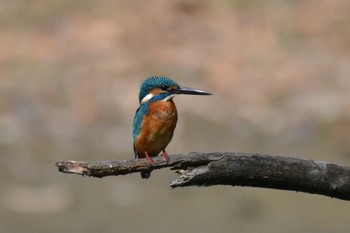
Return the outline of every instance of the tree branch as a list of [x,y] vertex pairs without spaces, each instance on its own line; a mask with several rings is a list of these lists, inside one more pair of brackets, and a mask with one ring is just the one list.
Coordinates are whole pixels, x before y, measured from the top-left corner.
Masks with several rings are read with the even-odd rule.
[[323,195],[337,198],[345,200],[350,200],[350,167],[333,164],[321,161],[315,161],[291,157],[272,156],[257,154],[235,153],[231,152],[225,153],[203,153],[193,152],[188,154],[171,155],[169,163],[162,157],[154,158],[154,162],[150,164],[144,159],[140,159],[113,161],[92,161],[88,162],[66,161],[59,161],[55,163],[60,172],[90,176],[99,177],[122,175],[143,171],[159,169],[169,167],[173,170],[177,170],[178,178],[170,184],[171,187],[223,185],[242,186],[260,187],[285,190],[290,190]]

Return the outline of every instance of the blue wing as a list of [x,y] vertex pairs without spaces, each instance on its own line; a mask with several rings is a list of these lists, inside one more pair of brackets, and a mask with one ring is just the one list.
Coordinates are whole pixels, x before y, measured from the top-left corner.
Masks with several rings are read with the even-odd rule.
[[137,109],[137,110],[135,114],[133,125],[133,137],[135,141],[140,132],[142,127],[143,117],[149,113],[149,106],[148,102],[144,103]]
[[[149,112],[149,104],[150,103],[146,102],[142,104],[141,105],[137,110],[135,114],[133,125],[133,138],[135,144],[135,141],[141,131],[142,128],[143,118],[146,114],[147,116]],[[136,155],[135,146],[134,149],[135,156],[137,159],[137,153]]]

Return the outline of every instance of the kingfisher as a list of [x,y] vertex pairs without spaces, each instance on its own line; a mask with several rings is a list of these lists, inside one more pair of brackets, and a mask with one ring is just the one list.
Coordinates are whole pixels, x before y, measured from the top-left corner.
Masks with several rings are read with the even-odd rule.
[[[152,157],[158,156],[162,151],[162,155],[168,162],[170,158],[168,154],[165,150],[172,138],[178,119],[176,107],[173,101],[174,96],[181,94],[194,95],[211,95],[211,93],[202,90],[181,86],[171,79],[167,77],[152,76],[146,79],[141,85],[139,95],[139,101],[140,105],[136,112],[133,124],[133,143],[135,158],[145,158],[150,164],[153,162]],[[145,179],[150,178],[151,170],[141,172],[141,177]]]

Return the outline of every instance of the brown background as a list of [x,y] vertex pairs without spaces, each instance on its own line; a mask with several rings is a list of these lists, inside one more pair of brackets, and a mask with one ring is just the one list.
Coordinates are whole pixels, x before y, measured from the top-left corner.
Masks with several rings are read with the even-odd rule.
[[132,126],[133,116],[138,105],[138,89],[141,82],[150,75],[167,75],[183,85],[204,89],[214,93],[211,97],[181,96],[175,98],[179,113],[179,121],[174,138],[168,149],[169,154],[193,151],[224,151],[247,152],[294,156],[343,164],[350,164],[350,2],[346,0],[285,0],[281,1],[235,0],[179,0],[157,1],[27,0],[10,1],[2,0],[0,6],[0,232],[22,233],[73,232],[77,233],[108,232],[264,232],[348,233],[350,206],[348,202],[318,196],[292,192],[236,187],[187,188],[171,190],[168,185],[177,176],[171,171],[165,170],[154,172],[150,180],[141,180],[139,174],[101,179],[85,178],[60,174],[54,166],[55,161],[64,159],[81,160],[113,160],[133,158],[132,145]]

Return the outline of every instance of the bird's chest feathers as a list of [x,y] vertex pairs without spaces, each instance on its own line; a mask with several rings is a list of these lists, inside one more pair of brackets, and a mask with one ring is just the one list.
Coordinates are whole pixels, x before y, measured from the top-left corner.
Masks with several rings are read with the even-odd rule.
[[144,123],[144,128],[147,133],[147,137],[149,141],[163,140],[170,141],[177,123],[177,113],[175,105],[172,101],[156,101],[158,102],[151,103],[149,107],[149,114],[145,116]]
[[161,150],[166,148],[168,144],[171,140],[176,126],[177,120],[177,113],[175,105],[172,101],[158,101],[154,102],[150,102],[148,107],[147,112],[143,117],[140,133],[138,135],[135,139],[134,143],[134,147],[138,156],[143,156],[145,151],[151,156],[157,156]]
[[177,113],[175,105],[172,101],[156,101],[158,102],[151,103],[149,107],[149,117],[153,119],[151,120],[158,121],[163,121],[167,122],[171,121],[171,122],[177,119]]

